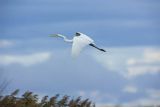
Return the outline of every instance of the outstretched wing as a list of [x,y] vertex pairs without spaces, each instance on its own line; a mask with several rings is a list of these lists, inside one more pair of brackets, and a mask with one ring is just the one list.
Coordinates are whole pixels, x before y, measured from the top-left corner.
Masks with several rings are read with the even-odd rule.
[[79,55],[79,54],[82,50],[82,49],[91,43],[95,42],[92,40],[92,39],[85,35],[80,35],[82,36],[76,36],[73,38],[72,51],[72,56],[75,57]]

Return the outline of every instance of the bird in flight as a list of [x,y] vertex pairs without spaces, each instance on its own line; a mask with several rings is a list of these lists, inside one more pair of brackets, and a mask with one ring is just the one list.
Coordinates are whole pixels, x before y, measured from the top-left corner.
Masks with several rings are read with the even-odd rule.
[[107,52],[105,50],[100,48],[96,46],[93,39],[92,39],[88,36],[80,32],[76,32],[74,37],[72,37],[74,38],[70,40],[66,38],[66,36],[59,34],[51,34],[48,36],[53,37],[59,37],[63,38],[65,42],[72,43],[72,56],[78,56],[79,54],[82,50],[82,49],[88,45],[93,47],[103,52]]

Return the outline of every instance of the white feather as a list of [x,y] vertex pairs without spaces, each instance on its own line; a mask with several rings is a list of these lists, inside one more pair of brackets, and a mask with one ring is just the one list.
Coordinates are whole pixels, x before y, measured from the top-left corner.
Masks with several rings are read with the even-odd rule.
[[89,37],[84,34],[83,35],[82,32],[80,36],[76,36],[73,38],[72,51],[72,56],[74,57],[78,56],[82,49],[91,43],[94,43],[94,41]]

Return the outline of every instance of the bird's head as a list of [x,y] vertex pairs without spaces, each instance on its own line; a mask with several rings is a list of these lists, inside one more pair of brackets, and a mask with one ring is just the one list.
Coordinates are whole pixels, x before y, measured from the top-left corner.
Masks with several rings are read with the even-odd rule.
[[59,34],[50,34],[49,37],[59,37]]
[[78,32],[77,33],[76,31],[75,36],[79,36],[83,33]]

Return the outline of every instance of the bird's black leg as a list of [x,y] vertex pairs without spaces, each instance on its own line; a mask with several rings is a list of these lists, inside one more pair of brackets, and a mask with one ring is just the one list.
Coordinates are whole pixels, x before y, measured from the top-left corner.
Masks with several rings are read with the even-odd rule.
[[92,44],[88,44],[91,46],[101,51],[106,52],[104,49],[99,48],[94,44],[90,43]]

